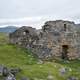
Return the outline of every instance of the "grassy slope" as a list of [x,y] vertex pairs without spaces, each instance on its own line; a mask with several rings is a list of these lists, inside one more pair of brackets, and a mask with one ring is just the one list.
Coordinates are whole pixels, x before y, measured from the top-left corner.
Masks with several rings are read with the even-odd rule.
[[[27,50],[17,47],[14,45],[7,44],[7,37],[5,36],[6,35],[1,33],[0,38],[0,64],[2,64],[9,67],[20,67],[22,69],[21,73],[17,74],[17,80],[20,80],[21,77],[24,76],[31,78],[33,79],[31,80],[47,80],[48,75],[51,74],[54,78],[54,80],[66,80],[66,78],[73,75],[74,76],[78,77],[80,80],[80,61],[74,60],[76,61],[71,61],[70,63],[66,64],[62,61],[58,62],[56,61],[50,62],[46,62],[43,64],[37,64],[37,59],[34,58]],[[66,67],[70,69],[71,67],[72,71],[67,71],[69,72],[65,74],[64,77],[59,74],[59,69],[62,67]]]

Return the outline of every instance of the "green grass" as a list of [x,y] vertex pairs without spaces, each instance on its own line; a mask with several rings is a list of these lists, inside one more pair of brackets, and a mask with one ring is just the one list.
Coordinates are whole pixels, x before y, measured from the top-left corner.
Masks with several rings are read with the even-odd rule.
[[[71,61],[68,63],[64,63],[64,61],[59,61],[53,60],[52,62],[46,61],[45,60],[44,64],[37,64],[38,62],[38,60],[34,57],[33,56],[29,51],[22,48],[18,47],[14,45],[8,44],[7,38],[8,39],[6,35],[1,33],[0,38],[0,64],[2,64],[8,67],[12,67],[10,68],[15,67],[15,68],[18,67],[22,69],[22,70],[21,72],[17,74],[16,78],[18,79],[16,80],[20,80],[21,77],[28,77],[33,80],[47,80],[47,78],[49,74],[53,76],[54,78],[54,80],[65,80],[70,76],[74,76],[79,78],[79,80],[80,80],[80,61],[78,60]],[[59,69],[63,67],[67,67],[67,68],[72,70],[73,71],[69,71],[63,76],[61,76],[59,72]]]

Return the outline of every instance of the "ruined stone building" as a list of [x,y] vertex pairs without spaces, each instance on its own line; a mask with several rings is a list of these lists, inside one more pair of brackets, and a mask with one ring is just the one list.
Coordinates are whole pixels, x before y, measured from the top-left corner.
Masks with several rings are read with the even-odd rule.
[[24,26],[15,31],[16,32],[11,33],[9,37],[10,37],[10,42],[14,44],[16,44],[20,46],[22,46],[26,48],[31,50],[33,54],[37,55],[39,57],[37,58],[43,59],[47,59],[51,58],[53,59],[57,58],[66,59],[72,60],[70,59],[79,59],[80,57],[80,33],[79,29],[80,29],[78,25],[73,22],[60,20],[55,20],[57,21],[48,21],[43,25],[41,30],[37,30],[33,28],[25,26]]

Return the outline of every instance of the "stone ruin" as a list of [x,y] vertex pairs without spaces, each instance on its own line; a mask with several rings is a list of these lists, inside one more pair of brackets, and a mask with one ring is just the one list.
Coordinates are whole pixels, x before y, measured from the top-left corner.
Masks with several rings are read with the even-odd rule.
[[76,23],[69,21],[57,20],[55,21],[47,21],[42,27],[42,29],[37,30],[34,28],[26,26],[24,26],[16,30],[16,31],[12,33],[11,32],[9,36],[10,40],[10,43],[18,45],[28,49],[32,51],[33,54],[38,55],[36,56],[40,59],[66,59],[71,60],[76,59],[80,59],[80,30],[79,30],[80,28],[78,24],[74,24]]
[[8,68],[3,65],[0,65],[0,80],[16,80],[16,74],[20,72],[22,70],[19,68]]

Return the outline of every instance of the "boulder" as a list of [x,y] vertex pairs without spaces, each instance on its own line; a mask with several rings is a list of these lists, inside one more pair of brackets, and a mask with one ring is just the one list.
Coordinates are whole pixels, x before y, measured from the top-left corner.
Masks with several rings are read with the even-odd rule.
[[30,79],[26,77],[23,77],[19,80],[30,80]]
[[7,80],[16,80],[16,79],[13,74],[9,73],[9,75],[4,79]]
[[10,69],[10,73],[11,73],[15,76],[17,73],[21,71],[21,69],[19,68],[12,68]]
[[70,78],[69,76],[67,80],[79,80],[79,79],[73,76],[70,76]]

